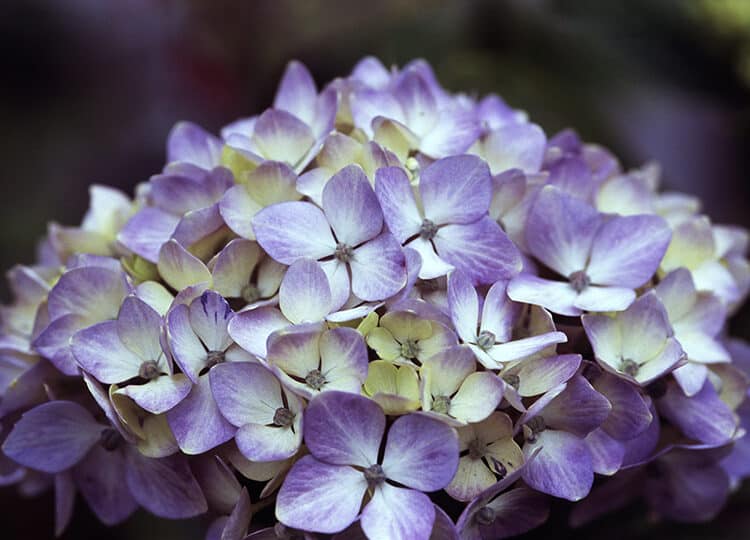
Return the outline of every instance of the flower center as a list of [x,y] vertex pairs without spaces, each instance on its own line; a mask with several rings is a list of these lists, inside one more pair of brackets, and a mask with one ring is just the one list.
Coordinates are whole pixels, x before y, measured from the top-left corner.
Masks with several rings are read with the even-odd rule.
[[484,351],[488,350],[495,345],[496,341],[496,337],[494,333],[485,330],[480,333],[477,337],[476,342],[477,346]]
[[258,287],[250,283],[243,287],[240,294],[241,294],[242,299],[248,303],[252,303],[260,299],[261,295]]
[[528,421],[525,425],[528,429],[528,433],[526,437],[527,441],[533,443],[537,438],[539,434],[546,430],[546,424],[542,416],[536,416]]
[[280,427],[286,427],[290,426],[293,422],[294,418],[294,414],[288,409],[284,407],[276,408],[273,418],[273,424]]
[[434,396],[432,407],[432,410],[439,413],[444,414],[448,414],[450,407],[451,401],[450,397],[444,395]]
[[503,375],[502,378],[507,384],[517,390],[520,385],[520,377],[516,374],[509,373]]
[[485,455],[485,451],[486,447],[477,439],[473,439],[468,446],[468,455],[470,459],[475,460],[481,459]]
[[619,370],[624,373],[632,377],[636,377],[639,371],[639,366],[636,362],[631,359],[623,358],[620,363]]
[[343,263],[347,263],[351,261],[353,257],[353,248],[346,244],[342,243],[338,243],[335,249],[334,253],[334,257]]
[[309,372],[305,378],[305,381],[308,386],[317,391],[319,391],[325,384],[327,382],[325,376],[318,370],[316,369]]
[[225,351],[207,351],[206,367],[210,369],[216,365],[225,362]]
[[152,380],[158,378],[160,374],[160,371],[156,362],[152,360],[148,360],[143,362],[139,368],[138,375],[141,379]]
[[574,272],[568,277],[571,287],[578,293],[579,293],[586,289],[590,284],[590,278],[583,269],[578,271]]
[[106,451],[110,452],[116,450],[121,444],[124,440],[122,436],[116,429],[110,428],[104,428],[101,432],[99,441],[101,445]]
[[496,513],[494,509],[488,506],[484,506],[476,513],[475,518],[477,522],[481,525],[486,526],[492,525],[496,518]]
[[432,221],[428,219],[424,219],[421,225],[419,232],[419,236],[423,239],[428,241],[433,239],[438,231],[438,227]]
[[367,468],[363,471],[364,476],[370,488],[373,488],[378,485],[385,481],[386,478],[383,470],[381,465],[375,464]]
[[419,345],[416,340],[412,339],[408,339],[401,344],[401,356],[407,359],[412,360],[416,359],[420,351]]

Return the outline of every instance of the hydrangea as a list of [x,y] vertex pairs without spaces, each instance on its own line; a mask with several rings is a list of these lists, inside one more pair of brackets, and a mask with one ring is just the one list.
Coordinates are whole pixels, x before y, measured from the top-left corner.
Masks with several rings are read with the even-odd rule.
[[225,126],[217,136],[184,121],[169,132],[165,167],[136,189],[134,198],[101,185],[91,188],[91,206],[80,226],[51,225],[35,263],[8,271],[13,300],[0,309],[0,399],[2,483],[26,493],[55,488],[56,534],[66,530],[77,491],[103,523],[116,526],[141,506],[161,518],[212,517],[206,539],[239,540],[255,538],[496,539],[522,534],[546,521],[552,498],[574,501],[569,523],[577,526],[639,498],[663,518],[692,522],[714,518],[735,486],[749,475],[750,346],[728,336],[728,321],[750,290],[747,231],[710,221],[690,195],[658,192],[659,170],[653,163],[627,172],[609,150],[584,142],[570,129],[551,136],[495,95],[478,99],[444,90],[424,60],[389,69],[374,58],[365,58],[347,75],[319,88],[303,64],[289,63],[271,109]]

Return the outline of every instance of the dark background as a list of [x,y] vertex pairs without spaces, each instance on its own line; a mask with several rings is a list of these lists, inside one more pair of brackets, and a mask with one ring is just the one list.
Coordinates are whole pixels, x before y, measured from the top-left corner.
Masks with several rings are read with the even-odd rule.
[[[50,219],[65,224],[78,224],[88,204],[87,186],[94,182],[120,187],[127,192],[163,167],[165,134],[177,120],[190,119],[213,131],[235,118],[257,113],[269,105],[287,60],[302,59],[320,84],[347,73],[361,56],[372,53],[390,65],[418,57],[429,59],[446,88],[478,94],[497,92],[544,127],[548,134],[573,125],[585,139],[609,146],[629,168],[654,158],[662,164],[666,188],[699,194],[714,221],[750,226],[750,0],[575,0],[350,1],[106,0],[1,0],[0,9],[0,163],[3,178],[0,219],[0,269],[33,261],[35,245]],[[575,538],[687,538],[737,539],[750,537],[750,493],[746,490],[736,495],[718,520],[708,525],[679,526],[653,523],[643,508],[633,508],[575,533]],[[140,513],[112,531],[97,524],[80,500],[66,539],[199,539],[205,526],[199,520],[172,524]],[[0,492],[2,539],[42,539],[52,537],[52,496],[22,501],[9,489]],[[557,511],[551,523],[532,537],[568,538]],[[734,333],[747,338],[750,318],[746,307],[732,323]],[[0,291],[7,298],[5,282]]]

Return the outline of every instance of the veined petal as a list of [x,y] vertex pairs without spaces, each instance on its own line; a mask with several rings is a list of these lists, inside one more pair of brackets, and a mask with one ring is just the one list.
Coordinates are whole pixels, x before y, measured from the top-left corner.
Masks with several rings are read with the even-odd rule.
[[290,325],[289,321],[276,307],[261,307],[255,309],[238,313],[229,323],[227,329],[230,336],[241,348],[260,358],[265,358],[267,354],[266,342],[268,337],[274,332]]
[[383,470],[388,478],[420,491],[435,491],[448,485],[457,470],[459,457],[458,438],[455,431],[444,422],[416,413],[398,417],[389,430],[382,464]]
[[440,159],[421,171],[419,187],[426,218],[437,224],[469,224],[485,216],[488,212],[492,189],[490,173],[486,163],[476,156],[462,155]]
[[429,497],[418,491],[395,487],[384,482],[376,488],[373,497],[363,510],[361,518],[362,529],[370,540],[429,540],[435,519],[435,508]]
[[383,226],[383,215],[377,198],[362,168],[357,165],[349,165],[338,172],[328,181],[323,190],[322,197],[322,203],[325,214],[339,242],[353,247],[373,238],[380,233]]
[[[527,460],[527,464],[523,472],[523,480],[532,488],[544,493],[573,501],[577,501],[585,497],[589,492],[593,484],[594,476],[591,455],[584,440],[570,433],[549,429],[537,435],[534,443],[527,442],[523,448]],[[529,459],[532,453],[539,451],[533,459]]]
[[573,305],[581,310],[595,312],[620,311],[625,310],[632,304],[636,297],[635,292],[631,289],[623,287],[607,286],[602,287],[591,285],[578,294]]
[[179,223],[179,217],[154,207],[144,207],[129,220],[118,234],[117,240],[128,249],[152,263],[156,263],[159,258],[159,252],[163,244],[169,240]]
[[261,251],[256,243],[242,239],[234,239],[227,244],[216,257],[213,262],[212,271],[214,289],[220,294],[228,298],[241,298],[243,288],[249,284],[251,276],[261,257]]
[[317,97],[317,92],[314,81],[308,70],[301,62],[294,60],[288,63],[281,80],[273,104],[274,108],[287,111],[309,125],[312,121]]
[[671,239],[671,232],[667,223],[660,217],[652,215],[640,215],[638,216],[618,216],[605,223],[597,233],[592,245],[589,265],[586,271],[593,283],[636,288],[644,284],[656,271],[666,251]]
[[194,164],[205,169],[210,169],[220,162],[222,143],[217,137],[210,134],[195,124],[188,122],[178,122],[171,130],[168,136],[167,149],[167,162],[183,161]]
[[473,373],[467,377],[451,401],[449,412],[451,416],[462,422],[480,422],[489,416],[500,403],[503,397],[503,381],[492,372],[486,372]]
[[313,204],[305,202],[292,201],[279,203],[265,208],[253,218],[253,227],[257,241],[271,257],[280,262],[288,265],[303,257],[318,259],[332,254],[336,246],[328,221],[322,211]]
[[211,391],[214,399],[223,416],[232,424],[239,427],[252,423],[264,425],[272,423],[275,411],[284,406],[280,384],[269,370],[259,364],[241,362],[220,364],[211,369],[209,373]]
[[224,221],[230,229],[238,235],[244,238],[254,240],[255,236],[252,224],[253,217],[263,208],[250,194],[246,185],[235,185],[226,191],[219,204],[219,211]]
[[421,261],[418,277],[422,279],[432,279],[446,275],[454,269],[454,266],[450,264],[438,256],[433,245],[430,241],[417,237],[405,246],[414,250],[419,254]]
[[289,527],[329,534],[341,531],[350,525],[358,516],[367,485],[363,474],[351,467],[324,463],[309,455],[301,458],[292,468],[287,475],[277,497],[276,510],[276,518]]
[[491,131],[483,141],[484,156],[487,160],[493,175],[511,169],[519,169],[527,173],[534,173],[539,171],[542,163],[546,146],[546,136],[540,127],[535,124],[525,123],[510,124]]
[[144,360],[135,354],[122,343],[118,334],[116,321],[107,321],[89,327],[76,333],[71,340],[71,349],[79,365],[101,382],[108,384],[120,383],[138,375],[139,369]]
[[193,329],[190,320],[190,311],[188,306],[184,304],[179,304],[170,311],[167,317],[167,338],[175,360],[181,369],[193,382],[197,383],[200,371],[205,367],[207,360],[207,352],[200,340]]
[[143,360],[159,360],[163,353],[160,341],[162,326],[162,317],[144,301],[134,296],[128,296],[122,303],[116,325],[118,335],[123,345]]
[[542,306],[555,313],[571,316],[579,316],[583,311],[574,306],[578,295],[569,283],[548,280],[540,278],[531,274],[523,273],[510,280],[507,290],[508,296],[515,301]]
[[448,305],[452,321],[460,338],[465,342],[472,342],[477,338],[479,310],[479,301],[477,293],[474,287],[468,277],[464,275],[462,271],[454,271],[448,276],[447,291]]
[[202,261],[190,253],[181,245],[175,240],[170,240],[164,244],[160,250],[157,267],[162,278],[174,289],[179,291],[189,286],[206,282],[210,283],[212,279],[209,270]]
[[440,258],[462,271],[476,284],[487,284],[503,279],[509,279],[521,272],[522,264],[519,251],[508,238],[496,222],[487,216],[467,225],[455,224],[447,225],[439,229],[434,241],[435,247]]
[[255,123],[252,139],[262,154],[266,159],[288,163],[293,166],[297,165],[314,143],[315,139],[310,128],[302,121],[286,111],[275,109],[269,109],[260,115]]
[[406,173],[399,167],[385,167],[377,170],[375,176],[375,192],[382,209],[384,218],[389,229],[399,242],[403,243],[410,237],[418,233],[423,219],[418,208],[412,188]]
[[161,376],[142,385],[129,385],[116,391],[120,394],[127,395],[141,407],[152,414],[162,414],[171,409],[187,396],[192,387],[192,383],[183,373],[170,376]]
[[300,259],[290,266],[281,284],[279,295],[279,303],[282,313],[294,324],[305,322],[316,322],[324,319],[330,311],[331,305],[331,291],[326,274],[318,263],[311,259]]
[[405,257],[400,245],[392,235],[385,232],[354,250],[354,256],[350,263],[352,292],[359,298],[366,301],[384,300],[398,293],[406,283],[407,278]]

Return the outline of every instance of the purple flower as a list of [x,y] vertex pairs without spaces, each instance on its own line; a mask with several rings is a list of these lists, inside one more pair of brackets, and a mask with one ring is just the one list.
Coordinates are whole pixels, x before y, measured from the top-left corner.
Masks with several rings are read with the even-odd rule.
[[476,157],[466,155],[440,159],[421,171],[419,179],[419,205],[406,173],[401,168],[391,167],[380,169],[376,176],[376,191],[388,228],[400,243],[417,251],[423,259],[419,278],[430,279],[445,275],[455,268],[463,271],[473,283],[491,283],[500,279],[508,279],[520,270],[521,261],[517,250],[494,221],[488,217],[491,193],[491,178],[486,164]]
[[522,448],[527,460],[535,453],[535,458],[528,463],[523,473],[523,480],[533,489],[558,497],[576,501],[585,497],[590,490],[594,480],[592,458],[584,437],[604,423],[612,407],[606,398],[594,390],[582,376],[576,376],[567,383],[552,390],[536,401],[518,420],[516,430],[522,427],[526,441]]
[[[306,411],[304,431],[305,441],[311,454],[300,459],[290,471],[279,493],[276,508],[277,518],[287,526],[323,533],[339,532],[349,526],[359,515],[363,497],[368,491],[371,498],[361,511],[360,521],[365,534],[371,539],[427,539],[430,535],[435,517],[434,507],[423,491],[435,491],[447,485],[455,473],[458,461],[458,441],[454,430],[439,421],[417,414],[411,414],[398,418],[389,429],[382,460],[377,459],[385,429],[385,416],[379,406],[365,397],[333,391],[321,394],[312,400]],[[391,483],[395,482],[405,487],[397,487]]]
[[514,300],[543,306],[555,313],[576,316],[585,311],[623,311],[636,299],[634,290],[650,279],[658,267],[669,243],[671,234],[668,225],[660,217],[648,215],[606,218],[586,203],[552,186],[547,186],[541,190],[528,216],[526,242],[531,254],[554,271],[566,278],[566,282],[554,281],[523,273],[510,282],[507,294]]
[[564,333],[554,331],[515,340],[513,331],[520,317],[522,305],[510,301],[506,294],[507,282],[500,281],[492,285],[485,298],[481,299],[467,277],[460,270],[451,273],[448,280],[448,302],[452,321],[462,341],[470,347],[481,364],[490,369],[499,369],[504,363],[528,357],[554,344],[567,342],[567,337]]
[[162,348],[162,317],[138,297],[130,296],[125,299],[116,320],[99,323],[76,333],[71,340],[72,351],[79,365],[98,380],[107,384],[118,384],[136,380],[141,384],[129,384],[116,392],[128,396],[144,409],[154,414],[161,414],[171,409],[190,392],[192,384],[184,374],[172,374],[172,366]]
[[199,515],[207,510],[206,501],[184,458],[180,456],[157,459],[146,458],[125,440],[116,428],[98,423],[91,413],[80,405],[67,401],[53,401],[38,406],[26,413],[16,424],[3,445],[3,452],[22,465],[52,474],[58,474],[71,470],[76,485],[90,506],[105,524],[114,524],[124,520],[140,505],[159,516],[176,519]]
[[383,231],[383,215],[369,182],[359,167],[351,165],[338,173],[327,183],[323,193],[323,210],[308,202],[289,202],[272,205],[256,215],[253,225],[258,242],[274,259],[284,264],[291,264],[301,258],[308,257],[320,261],[329,278],[333,306],[338,308],[346,302],[351,293],[365,301],[383,300],[395,294],[404,286],[406,279],[404,256],[398,243],[391,234]]
[[167,316],[167,335],[169,346],[175,361],[183,372],[193,383],[190,392],[179,404],[167,412],[167,419],[181,450],[188,454],[199,454],[217,446],[233,437],[236,430],[221,414],[212,394],[208,373],[215,367],[225,361],[236,362],[252,361],[253,357],[234,344],[227,331],[227,325],[235,315],[226,300],[216,292],[207,291],[188,304],[177,304]]

